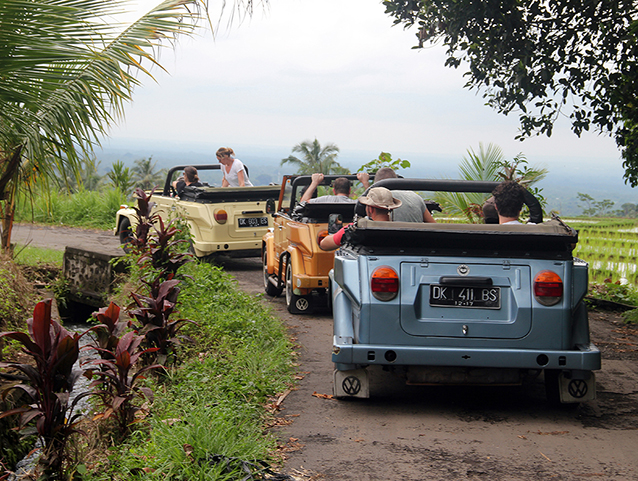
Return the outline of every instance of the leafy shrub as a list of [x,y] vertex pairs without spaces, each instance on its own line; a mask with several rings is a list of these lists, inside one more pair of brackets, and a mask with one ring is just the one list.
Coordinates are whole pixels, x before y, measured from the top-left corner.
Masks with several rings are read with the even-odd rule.
[[638,309],[634,309],[624,312],[622,315],[626,324],[638,324]]
[[105,408],[104,412],[93,419],[107,419],[114,414],[118,420],[120,436],[125,437],[129,432],[131,426],[135,420],[135,416],[140,408],[134,404],[135,398],[142,396],[153,402],[153,393],[150,388],[138,385],[146,371],[163,367],[159,365],[152,365],[139,368],[133,375],[132,371],[142,355],[157,350],[156,348],[143,350],[138,349],[144,338],[130,331],[119,338],[111,350],[96,348],[103,358],[90,361],[91,365],[99,366],[99,370],[87,369],[87,375],[98,378],[91,383],[90,388],[100,387],[94,394],[100,398]]
[[638,293],[630,284],[622,284],[619,282],[614,283],[610,282],[607,282],[602,284],[594,284],[590,285],[590,295],[595,298],[596,298],[633,306],[638,306]]
[[19,269],[7,254],[2,254],[0,257],[0,292],[2,292],[2,296],[0,296],[0,329],[6,329],[7,327],[16,328],[27,317],[29,310],[28,306],[32,305],[35,294],[34,290],[24,277]]
[[73,414],[73,409],[79,400],[90,395],[90,392],[81,393],[69,404],[69,394],[82,371],[73,367],[79,356],[79,340],[87,331],[81,334],[68,332],[61,324],[51,318],[51,298],[37,304],[32,317],[27,322],[29,334],[21,332],[1,332],[0,338],[12,339],[22,344],[23,352],[31,357],[35,365],[15,363],[0,363],[0,367],[9,367],[19,370],[24,376],[24,383],[9,387],[2,395],[13,389],[22,389],[33,403],[0,413],[0,418],[20,414],[20,427],[28,434],[37,432],[44,444],[44,450],[39,462],[46,472],[61,476],[64,468],[64,454],[67,442],[71,435],[80,431],[75,426],[81,414]]
[[135,304],[129,311],[129,315],[135,318],[140,324],[133,327],[140,335],[144,336],[147,348],[157,348],[157,362],[164,364],[168,361],[173,365],[176,361],[176,353],[175,348],[184,340],[192,341],[192,339],[185,336],[179,336],[178,332],[185,323],[197,324],[193,321],[186,319],[171,320],[170,317],[175,310],[180,289],[178,285],[181,281],[172,279],[160,283],[157,279],[151,287],[150,296],[145,296],[134,293],[131,294]]

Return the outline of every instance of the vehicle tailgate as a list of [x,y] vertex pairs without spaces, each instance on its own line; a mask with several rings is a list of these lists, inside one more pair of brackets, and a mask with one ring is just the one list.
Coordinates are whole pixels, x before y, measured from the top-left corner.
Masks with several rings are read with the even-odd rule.
[[530,266],[500,261],[490,263],[484,259],[472,261],[461,263],[452,261],[422,262],[402,262],[400,275],[401,287],[401,327],[408,334],[416,336],[505,339],[516,339],[524,337],[531,329],[531,272]]

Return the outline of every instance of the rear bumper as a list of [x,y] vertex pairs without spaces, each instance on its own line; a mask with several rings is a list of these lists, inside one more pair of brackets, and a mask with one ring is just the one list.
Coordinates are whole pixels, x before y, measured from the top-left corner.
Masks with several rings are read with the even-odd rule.
[[493,368],[548,369],[579,370],[591,371],[601,369],[601,353],[595,345],[578,346],[576,350],[558,351],[554,350],[528,349],[466,348],[378,345],[348,344],[348,339],[334,338],[332,360],[336,364],[338,370],[352,369],[356,366],[376,365],[431,366],[484,367]]
[[211,242],[205,242],[193,241],[193,248],[197,257],[204,257],[209,255],[218,254],[232,255],[236,257],[257,257],[261,256],[261,238],[257,240],[243,241],[232,241],[215,243]]

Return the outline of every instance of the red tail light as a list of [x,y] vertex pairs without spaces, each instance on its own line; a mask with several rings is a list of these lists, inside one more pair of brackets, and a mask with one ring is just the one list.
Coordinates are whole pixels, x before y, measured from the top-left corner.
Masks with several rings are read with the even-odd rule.
[[225,224],[227,221],[228,216],[226,211],[222,209],[218,209],[214,211],[214,217],[215,221],[221,224]]
[[535,277],[533,287],[535,299],[542,305],[549,306],[555,305],[561,301],[563,294],[563,282],[559,275],[551,271],[540,271]]
[[379,300],[384,301],[389,301],[393,299],[397,296],[399,289],[399,279],[395,270],[385,265],[374,270],[371,279],[371,290],[374,297]]

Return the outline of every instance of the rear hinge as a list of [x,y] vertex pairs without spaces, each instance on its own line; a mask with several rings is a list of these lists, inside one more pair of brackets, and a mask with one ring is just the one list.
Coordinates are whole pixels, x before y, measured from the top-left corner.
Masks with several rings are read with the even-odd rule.
[[503,269],[506,270],[510,270],[511,266],[510,261],[508,260],[504,260],[503,263]]

